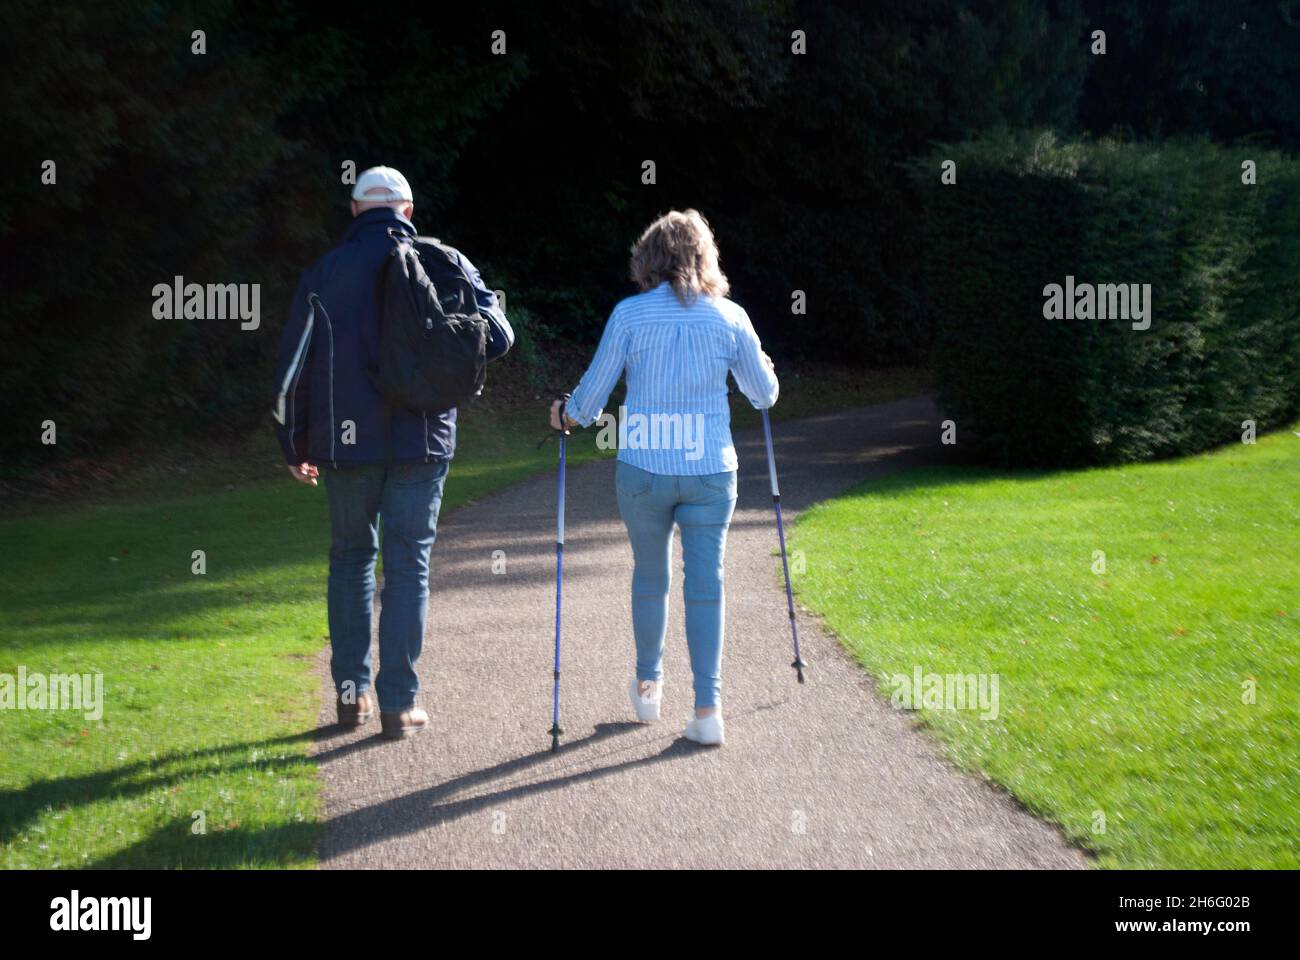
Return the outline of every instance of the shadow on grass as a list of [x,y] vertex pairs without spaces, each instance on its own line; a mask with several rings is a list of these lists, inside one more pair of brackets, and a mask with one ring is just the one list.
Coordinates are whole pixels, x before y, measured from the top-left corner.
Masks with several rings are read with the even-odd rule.
[[[0,791],[0,845],[11,843],[45,811],[134,798],[209,774],[264,770],[268,761],[231,762],[226,758],[256,750],[328,741],[342,734],[341,728],[332,726],[267,739],[224,744],[204,749],[178,752],[88,774],[39,780],[19,789]],[[93,868],[158,868],[178,866],[229,867],[247,865],[289,866],[314,856],[319,836],[319,823],[291,823],[264,830],[218,830],[200,838],[191,833],[192,821],[186,817],[158,831],[148,839],[89,865]],[[342,743],[327,750],[276,758],[273,763],[280,768],[305,766],[375,746],[380,742],[378,737]]]
[[268,827],[221,829],[201,835],[191,834],[191,820],[182,818],[125,849],[87,864],[83,869],[100,870],[129,869],[229,869],[245,867],[285,868],[312,864],[323,826],[315,821],[291,822]]

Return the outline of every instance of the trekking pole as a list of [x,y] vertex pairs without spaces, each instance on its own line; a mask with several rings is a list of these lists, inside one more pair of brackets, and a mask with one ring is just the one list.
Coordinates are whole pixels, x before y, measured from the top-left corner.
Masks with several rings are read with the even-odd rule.
[[559,417],[561,427],[557,432],[559,455],[557,500],[556,583],[553,694],[553,723],[549,732],[552,739],[550,752],[555,753],[559,751],[559,737],[564,733],[559,724],[559,705],[562,597],[565,500],[566,440],[570,431],[564,426],[567,401],[571,395],[567,393],[562,396]]
[[793,640],[794,660],[791,665],[796,671],[799,684],[803,684],[805,680],[803,671],[807,664],[800,655],[795,612],[793,604],[791,581],[784,534],[782,514],[770,423],[769,413],[766,408],[761,411],[772,495],[776,518],[787,597],[788,610]]

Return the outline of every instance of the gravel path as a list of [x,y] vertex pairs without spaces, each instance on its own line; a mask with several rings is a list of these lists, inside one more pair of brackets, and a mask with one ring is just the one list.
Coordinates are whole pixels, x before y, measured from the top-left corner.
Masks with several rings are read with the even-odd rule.
[[[699,748],[679,735],[692,710],[682,618],[678,546],[665,666],[664,719],[651,727],[634,724],[626,691],[634,663],[629,610],[631,558],[613,494],[611,461],[569,470],[561,709],[566,738],[559,755],[549,753],[554,587],[554,474],[528,481],[444,516],[434,551],[430,627],[421,664],[421,703],[431,712],[430,730],[404,742],[378,740],[378,720],[355,733],[326,729],[314,747],[324,780],[327,817],[321,867],[686,867],[1080,868],[1087,858],[1001,790],[955,770],[931,741],[873,690],[871,680],[811,618],[800,613],[800,634],[810,669],[805,687],[795,684],[761,433],[737,431],[741,488],[727,552],[728,615],[723,690],[728,742],[722,750]],[[865,479],[911,465],[945,461],[952,449],[939,445],[939,417],[929,398],[919,398],[775,425],[785,516]],[[332,688],[322,659],[323,724],[333,723]],[[492,574],[493,551],[505,551],[506,574]]]

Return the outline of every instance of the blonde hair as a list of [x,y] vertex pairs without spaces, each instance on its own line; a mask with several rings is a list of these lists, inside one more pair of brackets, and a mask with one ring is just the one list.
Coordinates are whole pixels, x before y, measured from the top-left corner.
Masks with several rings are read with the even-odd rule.
[[728,279],[721,271],[716,243],[710,225],[696,209],[683,211],[670,211],[652,223],[632,247],[630,266],[631,277],[642,292],[653,289],[665,281],[669,282],[681,305],[687,306],[699,295],[722,297],[730,290]]

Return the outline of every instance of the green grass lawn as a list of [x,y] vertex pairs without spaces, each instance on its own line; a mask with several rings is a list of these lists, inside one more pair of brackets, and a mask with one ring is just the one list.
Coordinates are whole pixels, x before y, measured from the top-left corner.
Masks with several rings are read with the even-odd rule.
[[[105,708],[97,721],[73,711],[0,710],[0,867],[223,867],[308,865],[316,854],[320,790],[307,752],[320,703],[314,663],[327,635],[324,598],[329,533],[324,490],[292,483],[269,436],[250,444],[273,479],[227,489],[197,477],[194,485],[160,473],[127,479],[128,502],[44,511],[0,526],[0,673],[103,673]],[[447,483],[443,511],[551,466],[556,446],[534,447],[545,430],[543,413],[463,419],[460,449]],[[597,456],[592,435],[571,443],[576,463]],[[206,575],[192,574],[193,550],[206,552]],[[201,811],[206,833],[195,833]]]
[[[21,504],[27,515],[0,523],[0,673],[103,673],[104,716],[88,721],[81,712],[0,709],[0,867],[269,867],[311,865],[316,853],[320,816],[318,779],[306,752],[316,724],[320,693],[313,667],[327,635],[325,604],[328,530],[324,491],[290,481],[269,430],[216,454],[209,443],[149,457],[73,502]],[[458,451],[446,487],[443,511],[555,466],[556,446],[535,447],[545,430],[545,401],[534,409],[477,407],[462,413]],[[924,373],[887,371],[873,377],[818,376],[816,389],[798,389],[793,377],[780,411],[787,416],[906,395],[924,387]],[[570,444],[571,463],[613,454],[595,450],[595,431],[578,432]],[[192,574],[193,550],[206,553],[207,574]],[[195,833],[200,811],[206,833]]]
[[1180,461],[1069,473],[1011,474],[968,468],[917,470],[875,481],[804,513],[792,541],[806,556],[806,572],[795,582],[802,603],[824,615],[827,624],[892,697],[897,674],[997,674],[1000,705],[995,719],[968,709],[923,708],[915,715],[941,739],[955,761],[1002,784],[1033,811],[1058,823],[1109,868],[1300,868],[1300,441],[1291,428],[1243,445]]

